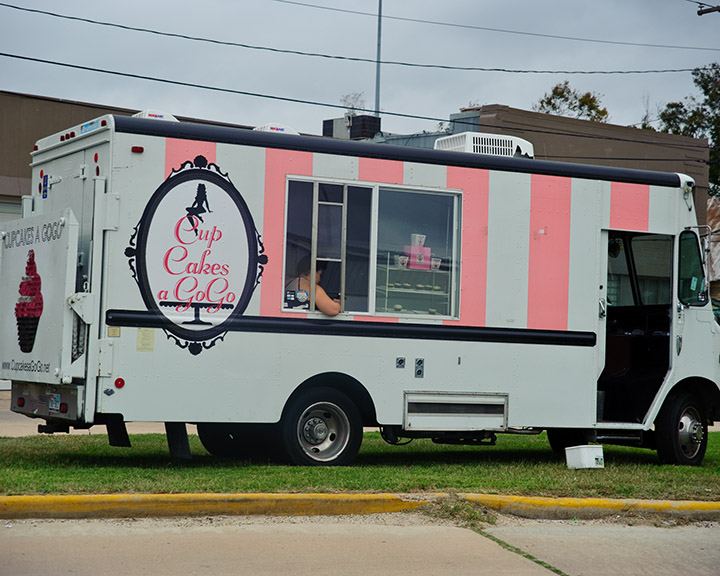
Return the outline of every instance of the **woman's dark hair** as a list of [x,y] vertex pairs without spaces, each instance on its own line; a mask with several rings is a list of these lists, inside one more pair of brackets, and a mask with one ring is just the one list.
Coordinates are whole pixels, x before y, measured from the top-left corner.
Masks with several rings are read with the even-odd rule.
[[[299,261],[297,269],[297,275],[302,276],[310,273],[311,267],[311,260],[310,255],[306,255]],[[327,269],[327,261],[316,260],[316,270],[321,270],[323,271]]]

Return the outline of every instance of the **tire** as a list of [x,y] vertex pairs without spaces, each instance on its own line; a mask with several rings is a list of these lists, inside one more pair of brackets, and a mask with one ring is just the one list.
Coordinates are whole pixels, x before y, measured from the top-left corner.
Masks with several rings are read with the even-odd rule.
[[689,392],[682,391],[668,395],[655,423],[657,450],[660,461],[665,464],[693,466],[698,466],[702,463],[707,447],[707,417],[704,408],[695,395]]
[[551,448],[554,453],[564,455],[565,449],[569,447],[587,444],[588,440],[586,433],[580,429],[548,429],[547,432],[548,440]]
[[285,457],[290,464],[312,466],[320,465],[331,466],[342,466],[351,464],[358,452],[362,441],[362,422],[360,414],[354,403],[344,393],[331,388],[319,387],[303,391],[288,402],[280,424],[280,439]]
[[272,432],[270,425],[254,424],[212,423],[198,423],[197,428],[199,438],[203,446],[211,455],[219,457],[246,458],[269,457],[269,448],[271,444]]

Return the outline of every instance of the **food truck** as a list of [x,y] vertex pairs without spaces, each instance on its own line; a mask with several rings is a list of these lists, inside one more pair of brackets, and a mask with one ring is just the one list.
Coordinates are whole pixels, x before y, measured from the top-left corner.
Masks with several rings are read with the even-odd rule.
[[[164,422],[172,455],[190,456],[186,424],[195,424],[203,446],[212,454],[238,456],[266,453],[300,465],[344,465],[354,461],[366,427],[377,427],[390,444],[418,437],[451,444],[492,444],[500,433],[532,434],[547,431],[553,449],[592,442],[655,448],[662,462],[699,466],[706,451],[708,424],[720,417],[720,330],[713,317],[707,282],[707,231],[697,223],[692,179],[680,174],[558,163],[522,157],[414,148],[182,122],[158,113],[139,117],[107,115],[39,140],[32,154],[32,194],[22,199],[22,219],[2,224],[0,252],[0,378],[12,380],[12,411],[42,420],[41,433],[105,425],[111,445],[129,445],[126,422]],[[339,304],[339,313],[328,316],[318,307],[322,295]]]

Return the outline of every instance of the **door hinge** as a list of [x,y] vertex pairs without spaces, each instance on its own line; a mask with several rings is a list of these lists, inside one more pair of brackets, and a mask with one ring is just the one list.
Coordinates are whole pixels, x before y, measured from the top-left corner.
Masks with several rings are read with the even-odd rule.
[[70,307],[82,320],[86,324],[92,324],[93,320],[94,304],[94,298],[93,294],[85,292],[79,292],[81,293],[76,293],[67,298],[67,302]]

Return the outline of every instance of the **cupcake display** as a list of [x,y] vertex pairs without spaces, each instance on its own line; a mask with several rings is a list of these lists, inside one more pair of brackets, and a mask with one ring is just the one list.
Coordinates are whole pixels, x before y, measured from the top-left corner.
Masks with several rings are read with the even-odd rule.
[[25,272],[19,287],[20,296],[15,307],[15,312],[18,334],[18,341],[21,351],[25,353],[31,352],[34,346],[38,325],[43,309],[43,298],[41,292],[41,279],[37,271],[34,251],[29,249]]

